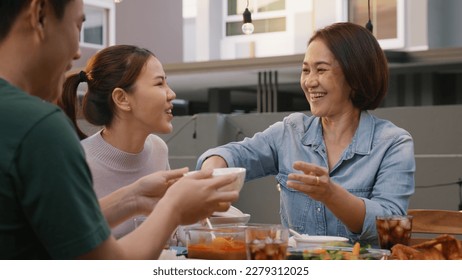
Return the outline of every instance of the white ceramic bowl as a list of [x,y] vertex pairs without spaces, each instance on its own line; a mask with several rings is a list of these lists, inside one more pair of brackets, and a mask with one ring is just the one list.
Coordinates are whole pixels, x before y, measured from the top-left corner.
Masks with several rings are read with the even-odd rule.
[[218,225],[237,224],[246,224],[249,222],[251,215],[249,214],[244,214],[241,216],[233,216],[235,217],[229,216],[213,216],[209,218],[210,221],[213,226]]
[[[213,176],[219,176],[233,174],[237,174],[238,178],[232,183],[228,185],[221,188],[219,189],[222,190],[236,190],[240,191],[242,188],[244,184],[246,172],[246,168],[234,167],[229,167],[225,168],[217,168],[213,169]],[[199,172],[197,171],[191,171],[183,175],[187,176],[194,173]]]
[[242,188],[244,184],[246,174],[246,170],[245,168],[233,167],[230,167],[226,168],[215,168],[213,171],[213,176],[219,176],[232,174],[236,174],[238,177],[235,181],[227,186],[223,187],[225,189],[231,189],[240,191]]

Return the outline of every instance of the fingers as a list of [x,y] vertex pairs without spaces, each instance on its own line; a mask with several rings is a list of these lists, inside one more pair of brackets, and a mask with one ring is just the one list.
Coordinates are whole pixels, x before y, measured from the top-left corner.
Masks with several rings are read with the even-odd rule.
[[308,187],[305,184],[293,181],[289,181],[291,182],[287,182],[287,187],[303,192],[306,192],[311,190],[306,188]]
[[209,170],[203,170],[195,171],[191,173],[187,176],[189,179],[193,179],[195,180],[200,179],[204,180],[203,184],[204,186],[208,186],[208,188],[212,188],[215,190],[217,190],[227,186],[237,180],[238,176],[235,174],[224,175],[216,176],[212,176],[213,170],[207,169]]
[[313,173],[309,175],[296,173],[292,173],[288,175],[288,179],[291,180],[302,182],[306,184],[312,185],[315,186],[319,186],[323,184],[324,184],[325,178],[324,180],[324,176],[318,176],[313,174]]
[[301,161],[296,161],[293,165],[294,169],[302,171],[304,173],[293,173],[289,174],[288,179],[293,180],[299,181],[309,185],[315,186],[319,186],[325,184],[328,179],[328,171],[326,168],[313,164]]
[[165,178],[168,181],[180,178],[181,177],[186,173],[190,170],[189,169],[188,167],[184,167],[184,168],[175,169],[171,170],[162,171]]
[[220,211],[218,212],[226,211],[230,206],[232,202],[237,200],[239,196],[239,190],[227,190],[224,188],[238,178],[236,175],[227,175],[212,177],[212,170],[196,171],[183,177],[173,186],[168,190],[166,197],[170,200],[169,205],[174,204],[181,217],[182,223],[193,223],[199,219],[209,217],[213,212]]
[[171,179],[167,181],[167,187],[170,187],[171,186],[179,180],[179,178],[175,178],[177,179]]
[[[206,207],[202,207],[207,209],[207,217],[209,217],[215,212],[226,212],[231,206],[232,202],[233,202],[238,199],[238,194],[237,190],[232,192],[225,192],[228,193],[224,196],[217,197],[212,201],[210,201]],[[224,194],[221,192],[217,192],[217,194]],[[216,201],[218,200],[219,202]]]
[[209,169],[205,169],[207,170],[201,170],[193,171],[188,174],[188,177],[195,179],[201,179],[210,178],[212,176],[213,170]]
[[299,170],[306,174],[310,174],[311,173],[315,175],[321,176],[322,175],[327,174],[327,169],[318,165],[312,164],[306,162],[300,161],[295,161],[293,165],[293,168],[297,170]]
[[[239,196],[239,191],[235,190],[232,191],[221,192],[216,192],[215,197],[216,195],[215,200],[221,203],[226,202],[226,203],[230,202],[229,203],[233,202],[237,200]],[[226,210],[230,207],[228,206],[229,207],[224,210]]]
[[216,212],[225,212],[230,208],[231,204],[230,202],[219,202],[217,205],[216,209],[211,213]]
[[229,189],[228,186],[237,180],[237,175],[233,174],[228,174],[230,175],[225,175],[213,177],[211,180],[211,187],[215,189],[216,190],[220,190],[220,191]]

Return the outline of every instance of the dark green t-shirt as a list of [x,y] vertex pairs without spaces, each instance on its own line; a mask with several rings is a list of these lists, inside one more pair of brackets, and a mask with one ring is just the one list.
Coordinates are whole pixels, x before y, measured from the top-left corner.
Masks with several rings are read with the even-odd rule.
[[72,125],[61,110],[56,106],[29,95],[0,79],[0,259],[72,259],[95,248],[110,236],[110,230],[101,212],[97,198],[93,190],[91,175],[85,159],[84,153]]

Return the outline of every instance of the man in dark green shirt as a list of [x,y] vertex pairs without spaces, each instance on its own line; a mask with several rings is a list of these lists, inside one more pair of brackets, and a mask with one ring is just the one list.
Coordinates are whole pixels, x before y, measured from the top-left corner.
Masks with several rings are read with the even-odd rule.
[[[133,183],[98,201],[93,190],[91,175],[78,139],[70,123],[58,107],[52,103],[60,96],[65,72],[71,69],[73,60],[80,58],[79,41],[80,32],[84,19],[82,0],[2,0],[0,6],[0,259],[71,259],[75,258],[114,259],[148,259],[157,258],[170,235],[178,225],[193,223],[210,215],[215,211],[225,211],[238,196],[236,191],[215,191],[220,187],[236,180],[235,176],[211,178],[211,171],[185,177],[173,184],[169,183],[183,174],[187,168],[160,174],[153,173]],[[137,214],[149,215],[141,227],[119,240],[110,235],[109,225],[113,226]],[[158,189],[163,190],[163,196],[153,210],[150,201]]]

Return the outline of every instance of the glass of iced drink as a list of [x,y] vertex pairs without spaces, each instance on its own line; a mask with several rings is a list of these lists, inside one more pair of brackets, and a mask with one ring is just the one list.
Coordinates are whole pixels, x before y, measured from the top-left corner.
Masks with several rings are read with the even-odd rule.
[[394,215],[390,216],[376,216],[376,225],[378,236],[378,240],[381,248],[390,250],[395,244],[399,244],[408,245],[411,237],[412,225],[412,216],[406,215]]
[[247,259],[252,260],[282,260],[286,259],[288,245],[289,233],[288,228],[287,228],[280,224],[250,224],[245,231],[245,236]]

